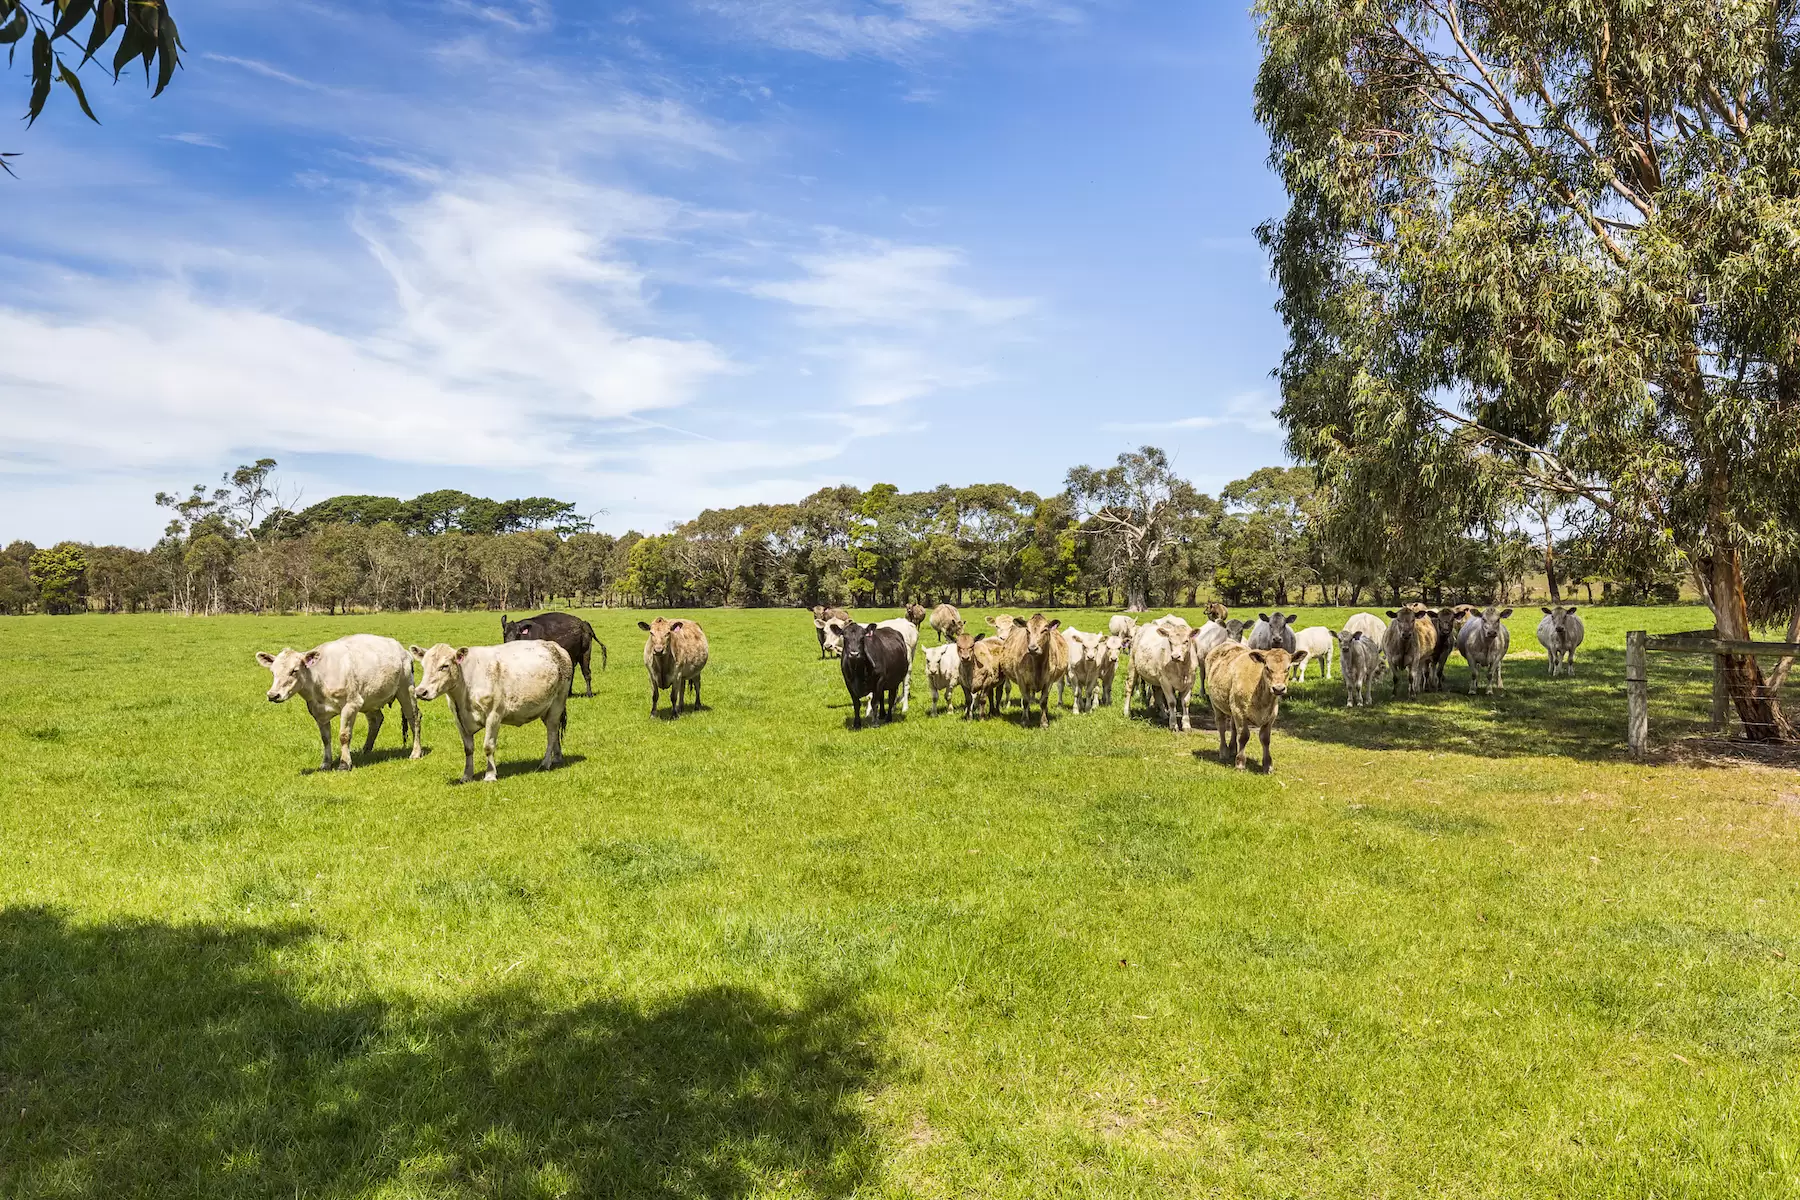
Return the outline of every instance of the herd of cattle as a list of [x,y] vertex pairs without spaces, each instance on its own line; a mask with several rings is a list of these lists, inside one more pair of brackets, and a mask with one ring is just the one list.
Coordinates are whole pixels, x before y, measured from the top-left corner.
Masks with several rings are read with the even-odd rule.
[[[939,636],[925,654],[932,713],[951,706],[958,686],[966,718],[1002,712],[1016,688],[1025,724],[1048,725],[1053,686],[1060,706],[1071,689],[1077,715],[1110,703],[1120,658],[1129,661],[1122,708],[1126,717],[1136,696],[1174,731],[1189,730],[1189,704],[1196,686],[1212,708],[1222,760],[1244,769],[1250,737],[1260,737],[1263,770],[1271,769],[1270,740],[1280,701],[1315,661],[1329,680],[1336,652],[1349,706],[1368,705],[1380,670],[1390,671],[1394,695],[1444,689],[1444,667],[1453,649],[1470,664],[1469,693],[1502,691],[1510,609],[1406,605],[1382,618],[1359,612],[1338,633],[1322,627],[1294,630],[1294,616],[1276,612],[1245,623],[1214,603],[1199,628],[1172,614],[1144,624],[1122,614],[1111,617],[1106,634],[1077,631],[1043,615],[987,617],[994,630],[970,634],[956,607],[942,603],[932,610],[909,604],[901,617],[863,624],[838,607],[812,609],[820,656],[838,656],[856,728],[908,711],[913,663],[924,625]],[[356,633],[312,648],[255,654],[273,676],[266,699],[278,703],[299,694],[317,725],[322,743],[321,769],[351,768],[352,731],[358,714],[368,718],[364,756],[373,750],[388,705],[398,702],[413,759],[421,757],[419,702],[444,697],[457,723],[465,754],[464,783],[474,779],[474,734],[483,732],[487,782],[496,779],[495,750],[499,727],[542,721],[546,728],[545,770],[558,766],[576,666],[592,697],[591,656],[597,646],[604,670],[608,652],[587,622],[567,613],[545,613],[516,622],[502,616],[503,641],[492,646],[410,648],[389,637]],[[640,621],[653,716],[666,690],[675,716],[700,703],[701,677],[709,656],[707,636],[694,619]],[[1536,634],[1548,653],[1550,675],[1570,675],[1586,630],[1574,608],[1546,608]],[[339,724],[336,753],[330,735],[334,716]]]
[[[844,609],[817,607],[812,612],[820,655],[838,655],[858,729],[866,713],[876,723],[908,708],[912,664],[920,630],[928,623],[940,641],[924,653],[933,715],[961,686],[965,718],[1000,712],[1016,686],[1024,722],[1048,725],[1051,685],[1057,688],[1059,705],[1070,688],[1076,714],[1109,704],[1121,656],[1129,661],[1123,708],[1126,718],[1136,695],[1176,732],[1190,729],[1189,705],[1196,685],[1212,709],[1222,760],[1243,769],[1250,736],[1260,738],[1263,770],[1271,768],[1270,739],[1280,701],[1315,661],[1329,680],[1335,651],[1346,684],[1346,707],[1368,706],[1380,671],[1389,670],[1395,696],[1404,682],[1410,694],[1444,690],[1444,667],[1454,649],[1470,664],[1469,693],[1504,691],[1503,663],[1511,641],[1505,622],[1512,608],[1412,604],[1387,613],[1388,621],[1366,612],[1353,615],[1337,633],[1323,626],[1295,630],[1293,614],[1259,614],[1254,623],[1232,618],[1222,604],[1207,605],[1207,621],[1197,628],[1174,614],[1141,625],[1124,613],[1111,618],[1106,634],[1082,632],[1040,615],[987,617],[994,630],[971,634],[956,607],[945,603],[931,610],[909,604],[901,617],[860,625]],[[1548,653],[1550,675],[1573,674],[1574,654],[1586,635],[1576,608],[1546,608],[1536,634]]]

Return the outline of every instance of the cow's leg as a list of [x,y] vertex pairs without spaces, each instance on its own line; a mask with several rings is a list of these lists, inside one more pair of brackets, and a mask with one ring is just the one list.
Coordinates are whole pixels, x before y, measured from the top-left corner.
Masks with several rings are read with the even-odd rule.
[[1489,678],[1491,691],[1497,691],[1503,694],[1504,690],[1503,678],[1504,656],[1495,660],[1491,668]]
[[903,715],[909,711],[910,694],[911,662],[909,657],[906,673],[903,677],[900,689],[900,710]]
[[661,689],[652,680],[652,702],[650,712],[653,717],[656,713]]
[[358,710],[354,705],[348,705],[341,710],[339,718],[339,744],[338,765],[343,770],[353,770],[353,763],[350,749],[354,730],[354,725]]
[[327,716],[322,717],[314,716],[321,738],[322,747],[321,770],[331,770],[333,765],[333,755],[331,729],[331,718]]
[[1191,731],[1191,718],[1189,710],[1191,699],[1191,691],[1178,693],[1178,704],[1180,715],[1180,725],[1182,733]]
[[1260,727],[1259,733],[1262,751],[1262,771],[1266,774],[1270,772],[1272,768],[1271,744],[1272,722]]
[[1135,663],[1128,670],[1127,679],[1122,698],[1122,714],[1124,718],[1129,719],[1132,698],[1136,680]]
[[484,782],[492,782],[497,780],[496,755],[497,737],[501,722],[498,711],[490,715],[485,725],[483,742],[486,767]]
[[473,781],[474,741],[473,730],[463,727],[461,717],[457,717],[459,731],[465,753],[465,769],[461,779],[464,784]]
[[403,718],[410,730],[411,744],[411,759],[419,759],[422,755],[422,746],[421,715],[416,699],[410,687],[405,687],[399,695]]
[[[584,649],[579,663],[585,684],[585,694],[587,698],[592,698],[593,694],[591,678],[591,664],[592,648],[591,644]],[[571,676],[569,693],[572,694],[573,684],[573,676]]]
[[1230,762],[1229,755],[1228,738],[1232,737],[1232,725],[1226,714],[1215,706],[1214,711],[1214,717],[1219,737],[1219,759],[1222,764]]
[[566,706],[560,703],[544,716],[547,743],[545,756],[541,768],[547,770],[562,765],[561,741],[566,722]]
[[363,751],[365,758],[370,755],[376,744],[377,738],[386,716],[381,708],[378,707],[367,714],[368,729],[365,739]]

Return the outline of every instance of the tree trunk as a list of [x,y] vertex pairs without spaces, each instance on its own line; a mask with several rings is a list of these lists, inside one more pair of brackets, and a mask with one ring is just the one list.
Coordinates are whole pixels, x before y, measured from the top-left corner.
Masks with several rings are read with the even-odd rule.
[[[1737,711],[1747,740],[1758,742],[1784,741],[1793,738],[1795,732],[1783,713],[1754,655],[1720,655],[1729,697]],[[1749,640],[1751,635],[1740,556],[1735,547],[1720,547],[1708,556],[1695,556],[1696,574],[1705,592],[1720,638],[1728,640]]]
[[1544,539],[1544,560],[1548,591],[1552,605],[1560,605],[1561,601],[1558,578],[1556,572],[1555,557],[1549,521],[1549,509],[1540,509],[1540,515],[1543,523]]

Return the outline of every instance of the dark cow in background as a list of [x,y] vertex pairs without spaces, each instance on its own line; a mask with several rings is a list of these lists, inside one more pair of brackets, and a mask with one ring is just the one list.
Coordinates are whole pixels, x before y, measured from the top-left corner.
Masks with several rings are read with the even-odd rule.
[[911,655],[904,638],[897,630],[877,625],[859,625],[853,621],[841,625],[841,673],[852,702],[853,728],[861,730],[863,699],[872,696],[871,725],[879,725],[883,719],[890,719],[911,665]]
[[[518,641],[551,641],[562,647],[582,673],[588,699],[593,696],[591,676],[591,654],[593,647],[599,646],[604,671],[608,657],[607,646],[599,641],[591,625],[581,618],[563,612],[546,612],[512,622],[507,615],[502,616],[503,644]],[[572,696],[573,678],[571,674],[570,691]]]

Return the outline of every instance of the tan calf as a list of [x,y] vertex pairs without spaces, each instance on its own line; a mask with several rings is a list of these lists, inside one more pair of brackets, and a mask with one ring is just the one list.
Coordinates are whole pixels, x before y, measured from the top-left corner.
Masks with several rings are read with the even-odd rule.
[[1266,773],[1272,769],[1270,741],[1281,699],[1287,694],[1290,667],[1303,667],[1308,653],[1302,650],[1291,656],[1282,649],[1254,650],[1231,644],[1219,646],[1208,657],[1207,674],[1214,719],[1219,732],[1221,761],[1245,770],[1247,746],[1253,729],[1259,733],[1262,749],[1262,769]]
[[644,660],[652,689],[651,715],[655,715],[661,690],[670,690],[673,715],[679,716],[682,711],[686,689],[691,685],[693,692],[693,706],[697,708],[701,702],[701,673],[708,661],[709,648],[706,636],[698,623],[690,619],[670,620],[658,617],[654,622],[639,622],[639,628],[649,633],[644,650]]

